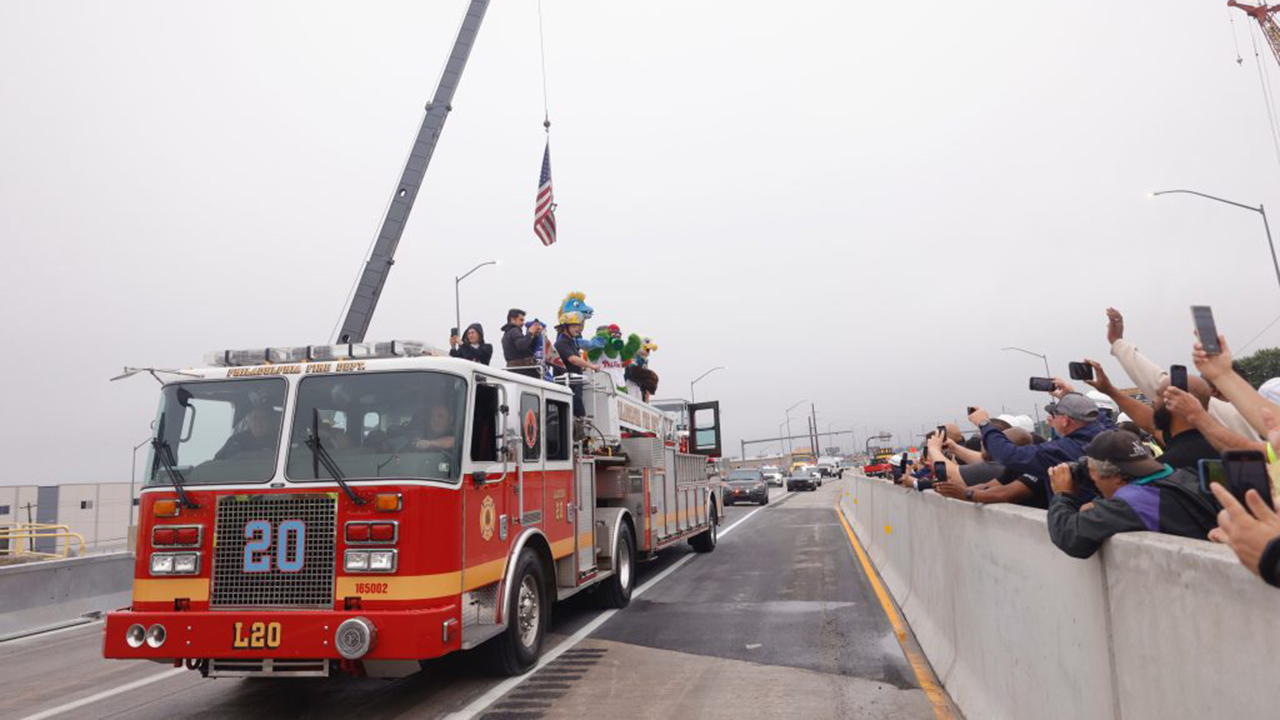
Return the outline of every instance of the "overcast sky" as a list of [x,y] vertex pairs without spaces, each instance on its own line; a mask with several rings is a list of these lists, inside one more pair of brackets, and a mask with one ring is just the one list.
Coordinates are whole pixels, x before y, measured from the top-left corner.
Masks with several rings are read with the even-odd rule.
[[[1212,304],[1220,326],[1237,348],[1280,314],[1280,296],[1257,215],[1184,195],[1145,200],[1146,191],[1186,186],[1251,203],[1274,201],[1280,175],[1244,16],[1233,25],[1246,61],[1237,66],[1227,12],[1219,1],[1114,3],[658,2],[543,1],[560,242],[544,249],[530,228],[543,140],[536,3],[496,0],[490,7],[370,331],[370,339],[417,338],[444,345],[453,322],[453,277],[481,261],[501,259],[462,284],[462,322],[482,321],[493,340],[511,304],[549,320],[566,291],[583,290],[599,322],[654,337],[661,396],[688,396],[688,381],[716,364],[728,367],[698,384],[698,398],[721,400],[728,443],[776,435],[787,405],[814,400],[822,428],[906,432],[961,416],[969,404],[1032,414],[1026,377],[1044,372],[1040,360],[999,349],[1014,344],[1045,353],[1061,375],[1068,360],[1106,355],[1103,310],[1114,304],[1127,314],[1130,336],[1159,363],[1190,362],[1190,304]],[[64,2],[9,0],[0,5],[0,288],[9,343],[0,356],[3,395],[1,484],[128,480],[130,447],[148,436],[158,386],[146,376],[108,384],[123,365],[193,366],[211,349],[328,342],[419,124],[467,2]],[[1278,324],[1250,348],[1280,343]]]

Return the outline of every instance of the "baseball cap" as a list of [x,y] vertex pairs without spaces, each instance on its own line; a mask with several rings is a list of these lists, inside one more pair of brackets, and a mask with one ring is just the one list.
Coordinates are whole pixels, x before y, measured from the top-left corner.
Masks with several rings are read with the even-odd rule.
[[1113,417],[1119,413],[1119,408],[1117,403],[1110,397],[1098,391],[1094,390],[1086,393],[1086,397],[1093,400],[1100,409],[1104,407],[1110,409]]
[[1136,477],[1143,477],[1157,473],[1164,469],[1164,464],[1154,459],[1150,449],[1135,434],[1125,430],[1115,429],[1105,431],[1096,436],[1085,448],[1085,454],[1090,458],[1112,462],[1129,475]]
[[1090,422],[1096,419],[1098,415],[1098,406],[1093,400],[1079,393],[1067,393],[1056,402],[1048,404],[1045,408],[1046,412],[1052,415],[1063,415],[1079,421]]
[[1259,393],[1269,400],[1274,403],[1280,402],[1280,378],[1270,378],[1260,386]]

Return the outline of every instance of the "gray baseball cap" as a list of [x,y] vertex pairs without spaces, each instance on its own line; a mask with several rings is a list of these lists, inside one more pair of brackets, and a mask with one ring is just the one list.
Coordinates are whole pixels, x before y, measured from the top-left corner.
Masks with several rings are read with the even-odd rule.
[[1099,411],[1097,404],[1091,399],[1082,394],[1073,392],[1065,395],[1056,402],[1048,404],[1044,409],[1051,415],[1063,415],[1082,422],[1090,422],[1097,419]]

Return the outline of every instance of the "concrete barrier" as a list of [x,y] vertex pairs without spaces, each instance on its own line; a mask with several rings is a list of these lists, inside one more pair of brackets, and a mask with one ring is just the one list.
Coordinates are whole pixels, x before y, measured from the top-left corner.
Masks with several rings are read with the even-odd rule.
[[1280,715],[1280,683],[1275,683],[1272,657],[1280,648],[1280,589],[1269,588],[1240,565],[1229,549],[1205,542],[1149,533],[1130,533],[1111,539],[1095,557],[1080,561],[1066,556],[1050,542],[1043,511],[1007,505],[974,505],[901,488],[884,481],[859,477],[850,482],[839,503],[953,700],[971,720],[986,718],[1109,718],[1128,720],[1186,717],[1272,717]]
[[86,613],[120,608],[129,605],[134,563],[133,554],[121,552],[0,567],[0,641],[44,629],[66,624]]

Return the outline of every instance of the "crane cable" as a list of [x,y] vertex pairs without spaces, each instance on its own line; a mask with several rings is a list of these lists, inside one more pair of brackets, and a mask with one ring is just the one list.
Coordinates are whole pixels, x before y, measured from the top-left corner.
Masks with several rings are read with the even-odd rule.
[[1259,52],[1256,34],[1259,29],[1251,27],[1250,38],[1254,52],[1255,61],[1258,70],[1260,85],[1264,99],[1264,104],[1269,124],[1273,146],[1276,156],[1277,162],[1280,163],[1280,130],[1277,126],[1273,95],[1270,89],[1269,77]]
[[543,95],[544,103],[544,120],[543,124],[544,130],[549,138],[549,129],[551,124],[549,120],[547,81],[547,77],[545,55],[545,42],[543,26],[543,22],[542,1],[538,0],[537,6],[538,12],[539,39]]
[[1240,52],[1236,30],[1234,26],[1234,14],[1231,7],[1228,6],[1225,8],[1228,15],[1231,35],[1236,56],[1236,61],[1238,65],[1243,65],[1243,59]]

